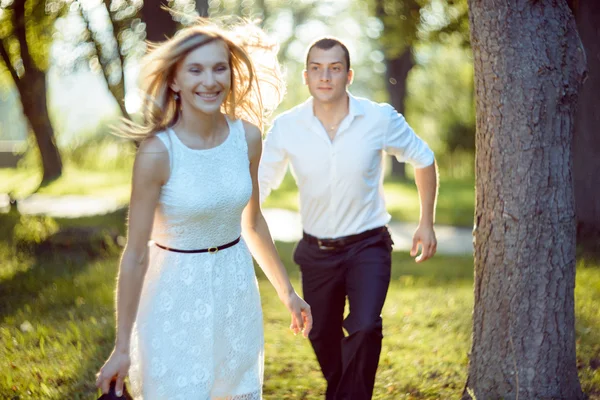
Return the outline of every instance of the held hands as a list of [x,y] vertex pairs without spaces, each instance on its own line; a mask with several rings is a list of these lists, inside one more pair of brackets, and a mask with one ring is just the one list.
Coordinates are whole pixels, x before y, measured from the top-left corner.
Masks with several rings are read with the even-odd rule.
[[101,389],[103,394],[109,393],[110,383],[113,379],[116,379],[115,392],[117,396],[121,396],[123,391],[123,386],[124,380],[128,372],[130,365],[130,357],[128,352],[121,352],[115,349],[99,372],[96,382],[96,386]]
[[437,242],[434,230],[432,225],[422,225],[420,224],[415,232],[413,236],[413,244],[410,253],[411,257],[415,257],[417,254],[419,246],[421,247],[421,254],[414,259],[418,263],[422,262],[432,257],[436,253],[437,247]]
[[302,331],[304,337],[307,338],[312,327],[312,315],[310,306],[292,290],[290,294],[286,296],[280,297],[282,301],[291,314],[291,322],[290,329],[296,334],[301,331]]

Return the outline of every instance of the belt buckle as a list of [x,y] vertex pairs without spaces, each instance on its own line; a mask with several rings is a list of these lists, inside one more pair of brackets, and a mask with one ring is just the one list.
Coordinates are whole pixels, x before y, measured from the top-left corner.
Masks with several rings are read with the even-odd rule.
[[208,253],[213,254],[217,253],[220,250],[216,247],[211,247],[209,248],[208,249]]
[[334,247],[328,246],[323,245],[323,244],[322,240],[318,239],[317,241],[319,249],[324,250],[329,250],[334,249]]

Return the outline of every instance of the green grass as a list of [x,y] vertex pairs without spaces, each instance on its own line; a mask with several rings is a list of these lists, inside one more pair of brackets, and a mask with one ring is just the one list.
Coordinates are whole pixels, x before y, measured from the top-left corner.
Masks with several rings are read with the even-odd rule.
[[[36,192],[51,195],[85,195],[117,198],[121,203],[125,203],[129,200],[131,175],[130,169],[104,171],[92,170],[82,170],[68,165],[60,178],[41,188]],[[41,172],[36,170],[22,168],[16,169],[0,168],[0,193],[11,193],[13,197],[22,198],[32,194],[39,187],[41,179]]]
[[[7,238],[0,243],[0,398],[18,399],[95,399],[94,375],[112,348],[114,331],[113,293],[119,252],[113,250],[92,255],[79,251],[37,255],[16,252]],[[405,253],[394,253],[392,282],[383,312],[385,336],[374,399],[453,399],[459,397],[466,378],[473,302],[471,257],[437,256],[423,265],[417,264]],[[309,342],[289,332],[289,317],[262,273],[258,271],[264,313],[266,349],[264,398],[268,400],[293,399],[322,399],[325,387]],[[592,367],[600,356],[600,315],[597,310],[600,294],[600,266],[581,263],[578,268],[576,296],[577,342],[579,373],[584,390],[594,398],[600,394],[600,372]],[[123,231],[124,212],[110,216],[80,220],[56,220],[57,226],[92,225]],[[278,242],[278,248],[295,286],[299,288],[299,272],[290,260],[294,245]],[[7,216],[0,216],[0,225],[12,229],[23,221],[7,223]]]
[[[124,204],[128,201],[130,192],[131,167],[112,168],[105,170],[81,170],[68,163],[63,175],[57,180],[39,189],[38,193],[57,195],[71,194],[114,197]],[[473,225],[474,205],[474,183],[470,180],[457,181],[453,180],[441,180],[436,215],[436,224],[470,227]],[[388,210],[394,220],[412,222],[418,222],[420,206],[416,187],[413,181],[398,181],[391,178],[385,180],[384,188]],[[21,198],[33,193],[38,188],[41,178],[41,171],[26,168],[14,169],[2,168],[0,172],[0,193],[12,193],[13,197]],[[299,210],[297,189],[292,176],[288,173],[279,189],[272,192],[263,207]]]
[[[457,181],[453,180],[441,180],[440,185],[436,213],[436,223],[446,225],[473,227],[473,222],[475,195],[474,182],[470,180]],[[390,178],[385,180],[384,186],[387,208],[393,219],[398,221],[417,222],[420,214],[420,207],[418,193],[413,181],[400,181]],[[287,209],[297,211],[299,207],[297,189],[293,177],[288,172],[279,189],[272,192],[265,202],[264,207],[271,207]]]

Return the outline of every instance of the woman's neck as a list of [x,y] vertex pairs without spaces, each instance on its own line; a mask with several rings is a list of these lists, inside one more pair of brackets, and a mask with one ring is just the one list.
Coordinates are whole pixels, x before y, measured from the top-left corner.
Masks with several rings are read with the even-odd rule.
[[180,117],[175,126],[179,129],[190,135],[199,136],[205,139],[209,139],[215,136],[219,136],[222,129],[226,123],[225,116],[220,111],[209,114],[197,111],[181,110]]

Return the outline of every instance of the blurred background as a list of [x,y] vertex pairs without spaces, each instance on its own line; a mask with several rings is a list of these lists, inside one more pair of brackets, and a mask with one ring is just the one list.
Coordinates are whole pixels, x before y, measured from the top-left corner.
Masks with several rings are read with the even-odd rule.
[[[213,17],[232,15],[259,19],[262,27],[280,43],[279,59],[287,81],[287,94],[274,116],[302,102],[310,95],[302,82],[306,46],[320,36],[335,35],[348,45],[355,78],[350,90],[354,95],[392,104],[435,152],[440,171],[440,191],[436,219],[440,244],[438,256],[418,268],[407,252],[420,210],[411,167],[387,159],[385,189],[395,243],[393,278],[384,313],[385,339],[374,399],[458,399],[465,383],[471,330],[473,267],[471,228],[473,224],[474,194],[475,123],[473,72],[467,0],[210,0],[175,0],[162,3],[177,11],[176,17],[161,9],[159,0],[0,0],[0,283],[0,398],[97,398],[93,377],[111,350],[114,337],[114,279],[124,239],[134,145],[111,134],[109,127],[123,117],[136,119],[138,59],[146,52],[145,40],[161,41],[199,15]],[[309,344],[288,334],[286,313],[262,273],[257,269],[263,300],[266,335],[265,399],[315,399],[323,397],[324,384]],[[600,393],[600,317],[594,305],[600,298],[599,263],[582,248],[578,266],[577,299],[578,366],[584,391],[592,395]],[[299,274],[290,257],[300,233],[296,187],[288,174],[280,190],[271,195],[264,209],[283,259],[297,289]]]

